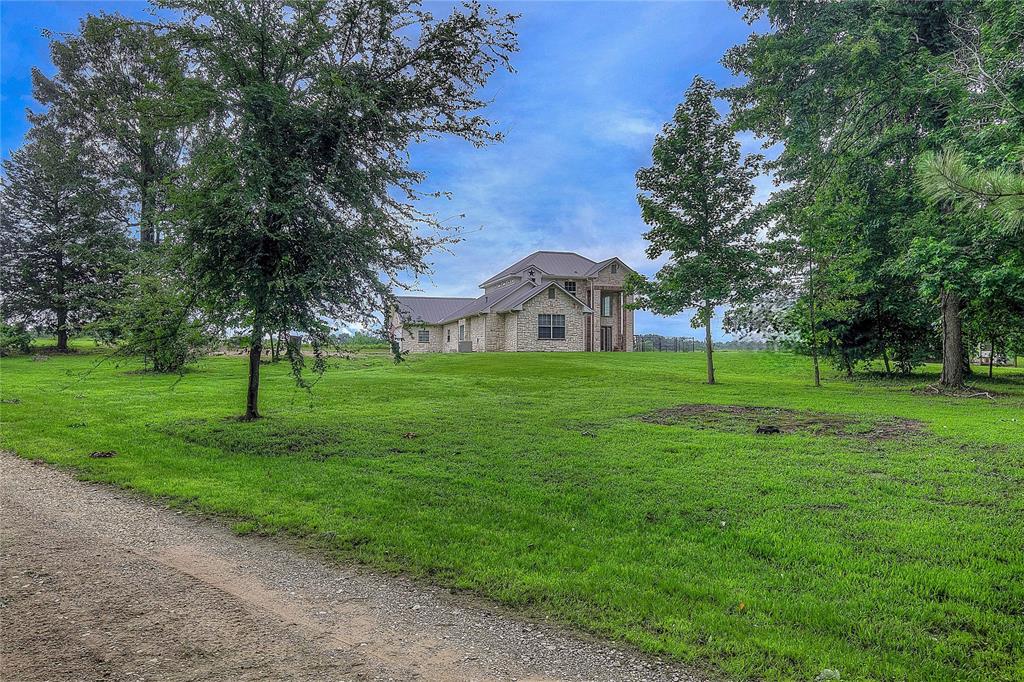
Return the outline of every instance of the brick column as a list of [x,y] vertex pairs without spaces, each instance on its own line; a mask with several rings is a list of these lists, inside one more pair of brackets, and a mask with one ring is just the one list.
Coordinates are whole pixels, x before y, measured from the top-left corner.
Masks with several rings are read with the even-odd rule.
[[595,287],[593,290],[593,296],[592,307],[593,311],[592,340],[592,350],[596,352],[601,351],[601,328],[602,324],[601,313],[601,290]]

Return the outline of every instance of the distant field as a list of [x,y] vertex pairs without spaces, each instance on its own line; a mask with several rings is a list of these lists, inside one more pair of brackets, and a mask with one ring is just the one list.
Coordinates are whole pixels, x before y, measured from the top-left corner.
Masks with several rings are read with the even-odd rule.
[[[996,378],[974,381],[997,398],[947,398],[916,391],[937,378],[936,366],[905,380],[827,377],[822,389],[810,387],[808,360],[784,354],[719,353],[719,386],[705,386],[701,354],[479,354],[420,356],[396,366],[379,354],[336,360],[310,394],[295,388],[284,364],[266,367],[261,407],[267,418],[253,425],[228,419],[244,410],[244,357],[210,358],[181,378],[138,373],[136,365],[101,363],[94,353],[38,361],[2,359],[2,447],[79,470],[83,477],[114,483],[230,518],[238,532],[289,533],[342,560],[357,560],[480,594],[532,614],[543,615],[721,671],[728,677],[811,680],[828,667],[847,680],[1024,680],[1024,369],[996,369]],[[756,435],[757,426],[776,426],[782,434]],[[88,453],[109,450],[117,456],[93,460]]]

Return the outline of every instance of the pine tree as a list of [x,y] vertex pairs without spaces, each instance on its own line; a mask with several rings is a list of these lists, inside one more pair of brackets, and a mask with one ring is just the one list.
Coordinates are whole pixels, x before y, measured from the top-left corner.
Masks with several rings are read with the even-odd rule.
[[3,189],[3,224],[0,233],[0,285],[3,322],[25,324],[56,335],[58,350],[67,351],[69,336],[96,318],[103,302],[115,295],[128,246],[125,226],[116,220],[117,198],[94,174],[95,163],[87,157],[82,146],[68,140],[56,128],[45,126],[30,130],[27,143],[3,163],[7,179]]
[[104,177],[124,189],[122,210],[138,225],[140,241],[152,244],[160,241],[159,214],[162,201],[162,184],[177,167],[183,147],[185,129],[194,117],[180,108],[172,112],[165,108],[172,101],[181,106],[182,101],[169,98],[168,93],[184,87],[185,62],[171,43],[153,27],[115,14],[88,15],[81,23],[79,32],[51,36],[50,56],[58,71],[50,78],[37,68],[32,73],[34,98],[48,106],[46,113],[30,115],[35,123],[53,122],[72,138],[94,149],[93,158]]
[[646,255],[654,260],[667,252],[669,259],[651,281],[633,275],[627,284],[636,297],[634,305],[662,315],[674,315],[689,307],[699,310],[692,321],[694,328],[704,326],[708,384],[715,383],[711,321],[716,306],[733,304],[749,297],[757,257],[756,230],[751,213],[759,156],[741,156],[740,146],[728,124],[721,117],[714,104],[716,88],[712,82],[696,76],[674,116],[657,137],[652,150],[652,165],[637,172],[638,199],[644,221],[651,229],[643,235],[650,242]]

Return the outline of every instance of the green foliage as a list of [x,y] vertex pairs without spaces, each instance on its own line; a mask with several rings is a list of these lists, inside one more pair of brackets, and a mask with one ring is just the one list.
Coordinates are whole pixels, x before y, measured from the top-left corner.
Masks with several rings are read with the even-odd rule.
[[184,58],[169,40],[147,23],[133,21],[117,15],[100,13],[83,18],[78,33],[51,35],[50,57],[57,71],[52,77],[35,68],[32,72],[34,98],[48,107],[46,114],[32,114],[35,121],[51,121],[80,143],[91,147],[98,174],[121,187],[122,214],[138,224],[142,243],[160,241],[159,212],[165,203],[162,184],[177,166],[184,142],[184,130],[196,117],[179,98],[170,98],[170,92],[184,92]]
[[744,297],[756,263],[756,226],[750,221],[754,183],[760,157],[742,157],[739,143],[714,106],[715,84],[696,75],[673,118],[656,138],[652,151],[652,166],[637,171],[638,198],[644,220],[651,228],[643,235],[649,242],[646,253],[653,260],[668,252],[670,261],[657,272],[652,282],[636,274],[628,281],[637,306],[665,316],[675,314],[686,308],[700,308],[700,313],[693,321],[694,328],[708,325],[714,306],[732,303]]
[[107,182],[96,174],[94,161],[85,147],[70,139],[51,124],[31,129],[28,142],[3,163],[6,179],[2,195],[4,218],[0,234],[0,308],[5,323],[23,325],[57,335],[59,348],[66,349],[68,337],[96,319],[105,303],[114,297],[130,250],[125,228],[116,218],[118,202]]
[[[168,36],[195,67],[180,107],[188,113],[199,109],[198,101],[213,104],[170,194],[175,220],[174,238],[188,247],[188,269],[197,282],[203,307],[250,333],[256,354],[267,332],[288,329],[306,334],[314,350],[316,372],[324,370],[323,348],[332,330],[326,320],[374,325],[393,304],[391,286],[401,272],[425,273],[427,252],[450,239],[437,219],[415,208],[423,175],[409,167],[408,147],[417,140],[451,134],[481,145],[499,138],[478,111],[486,104],[475,93],[516,49],[513,18],[471,3],[439,20],[410,1],[356,5],[340,0],[317,0],[217,3],[200,0],[167,0],[157,4],[180,17],[166,26]],[[257,417],[258,362],[251,365],[248,417]],[[300,370],[305,363],[290,354],[293,368]]]
[[126,279],[119,297],[113,304],[104,319],[90,330],[101,339],[118,346],[121,353],[141,357],[146,368],[159,373],[181,373],[188,364],[193,363],[205,354],[218,342],[218,327],[210,322],[196,303],[195,287],[172,268],[174,261],[168,254],[154,251],[139,254],[133,273]]
[[[1024,473],[1019,462],[1024,443],[1024,369],[995,367],[995,378],[977,377],[979,388],[999,393],[995,400],[940,397],[918,391],[938,377],[935,365],[886,381],[834,379],[808,392],[809,360],[783,353],[721,353],[721,385],[704,386],[704,361],[698,353],[486,353],[421,355],[395,366],[385,354],[334,358],[311,394],[298,394],[286,365],[264,365],[267,420],[239,424],[233,388],[245,358],[211,356],[184,377],[131,373],[84,352],[37,364],[24,357],[0,360],[2,398],[22,401],[0,405],[0,448],[74,468],[86,479],[108,481],[162,499],[172,498],[259,532],[285,534],[338,559],[360,561],[487,597],[538,618],[546,617],[712,669],[708,675],[737,680],[812,680],[827,667],[850,680],[1016,682],[1024,643],[1020,606],[1024,601]],[[793,409],[849,421],[853,432],[901,419],[920,420],[920,431],[879,439],[808,431],[760,437],[753,422],[657,424],[635,417],[682,402]],[[551,409],[552,385],[567,405],[586,405],[583,411]],[[95,450],[117,450],[118,458],[90,459]]]
[[742,157],[739,143],[714,106],[715,84],[696,75],[672,119],[657,136],[652,151],[652,165],[637,172],[638,199],[644,220],[650,228],[644,235],[649,244],[645,253],[653,260],[666,253],[670,256],[651,281],[639,274],[630,274],[626,281],[625,290],[634,297],[629,306],[647,309],[662,315],[674,315],[687,308],[699,309],[690,325],[705,328],[708,383],[715,383],[710,324],[716,306],[741,302],[753,296],[752,284],[758,263],[757,228],[752,218],[753,179],[758,172],[759,156]]
[[30,352],[33,339],[29,331],[22,324],[14,325],[0,322],[0,356],[4,357],[17,354],[26,354]]
[[923,154],[918,163],[919,182],[927,198],[934,204],[947,203],[962,211],[972,212],[995,219],[995,228],[1012,237],[1021,235],[1024,231],[1024,174],[1003,168],[992,170],[982,170],[968,164],[961,150],[953,149]]
[[[931,350],[929,328],[937,329],[935,304],[943,300],[943,355],[948,365],[959,365],[964,354],[960,331],[967,312],[980,313],[986,308],[970,304],[984,271],[1019,246],[999,237],[990,220],[964,219],[932,206],[946,192],[938,185],[960,180],[963,190],[1013,191],[1013,179],[1002,172],[966,179],[967,168],[957,156],[933,154],[942,145],[965,144],[983,167],[995,168],[1021,146],[1022,22],[1020,3],[972,1],[933,3],[887,0],[874,2],[794,3],[777,0],[738,0],[749,20],[768,19],[773,31],[755,34],[726,54],[723,62],[746,82],[728,90],[738,125],[785,147],[769,168],[791,188],[775,199],[804,214],[789,235],[802,249],[795,267],[821,273],[820,284],[813,294],[804,287],[792,299],[814,297],[825,314],[820,323],[845,358],[873,359],[899,348],[911,364]],[[992,196],[987,202],[992,210],[1012,212],[1014,198]],[[920,158],[927,182],[920,188],[914,161]],[[838,318],[830,320],[829,307],[843,310]]]

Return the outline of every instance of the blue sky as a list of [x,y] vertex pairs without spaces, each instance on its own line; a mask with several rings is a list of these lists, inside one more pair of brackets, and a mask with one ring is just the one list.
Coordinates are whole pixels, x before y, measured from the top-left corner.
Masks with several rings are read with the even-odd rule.
[[[463,241],[432,258],[435,275],[416,284],[425,294],[475,296],[479,282],[537,248],[575,251],[597,260],[616,255],[641,272],[652,274],[659,264],[647,259],[634,181],[635,170],[648,163],[654,135],[673,112],[695,73],[725,84],[735,81],[718,61],[729,46],[743,41],[752,29],[725,2],[518,2],[494,4],[504,11],[519,13],[520,52],[514,57],[515,74],[498,73],[487,88],[488,115],[507,136],[504,142],[481,150],[459,140],[434,140],[413,149],[413,165],[429,174],[425,188],[451,191],[453,198],[430,207],[443,217],[465,215],[452,221],[462,226]],[[37,106],[31,98],[30,68],[34,65],[52,73],[42,29],[73,31],[84,14],[102,10],[143,17],[148,8],[144,2],[16,2],[0,1],[0,101],[2,108],[0,139],[4,158],[19,145],[28,126],[24,109]],[[637,311],[636,331],[691,335],[689,311],[668,319]],[[758,151],[757,143],[748,137],[742,139],[746,151]],[[762,199],[771,188],[766,178],[759,184]],[[442,3],[427,3],[437,14],[445,11]],[[716,326],[716,339],[724,336]]]

